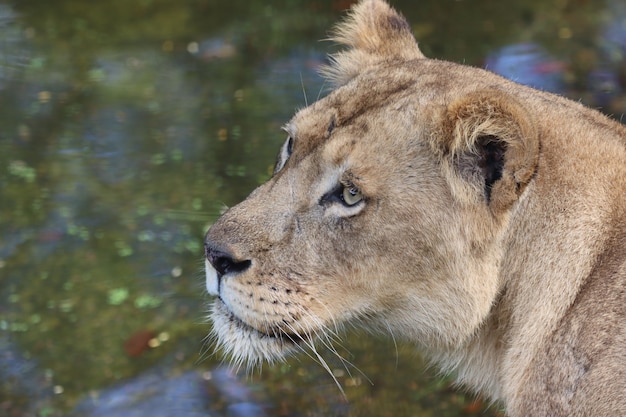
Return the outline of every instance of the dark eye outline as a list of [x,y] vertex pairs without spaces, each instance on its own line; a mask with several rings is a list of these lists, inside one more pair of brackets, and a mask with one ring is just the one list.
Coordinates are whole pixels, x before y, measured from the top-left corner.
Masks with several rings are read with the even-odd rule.
[[277,157],[273,172],[274,175],[280,171],[285,165],[287,161],[291,155],[293,151],[294,145],[294,140],[292,136],[289,136],[282,146]]

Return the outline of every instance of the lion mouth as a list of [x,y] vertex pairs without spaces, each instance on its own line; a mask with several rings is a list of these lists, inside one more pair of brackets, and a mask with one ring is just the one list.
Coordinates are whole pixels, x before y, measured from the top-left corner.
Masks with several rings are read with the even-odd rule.
[[219,296],[215,301],[214,312],[224,315],[228,322],[238,330],[244,334],[262,339],[270,339],[285,345],[298,345],[302,338],[301,336],[285,331],[283,328],[276,326],[271,327],[267,326],[266,330],[262,331],[255,327],[247,323],[230,310],[224,301]]

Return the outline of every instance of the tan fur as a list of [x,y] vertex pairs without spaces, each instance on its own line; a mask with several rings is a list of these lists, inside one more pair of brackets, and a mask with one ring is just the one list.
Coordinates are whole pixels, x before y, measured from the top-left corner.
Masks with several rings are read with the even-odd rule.
[[[314,339],[328,345],[345,323],[357,323],[413,341],[445,370],[455,372],[461,382],[502,402],[511,416],[610,416],[626,414],[626,128],[597,112],[560,97],[522,86],[483,70],[423,57],[404,19],[381,0],[363,0],[337,31],[337,40],[348,46],[325,71],[337,88],[326,97],[297,113],[285,128],[290,137],[281,150],[274,176],[243,202],[227,211],[207,232],[207,289],[217,297],[212,312],[216,340],[238,361],[274,360],[304,348],[315,349]],[[341,201],[344,194],[358,201],[353,207]]]

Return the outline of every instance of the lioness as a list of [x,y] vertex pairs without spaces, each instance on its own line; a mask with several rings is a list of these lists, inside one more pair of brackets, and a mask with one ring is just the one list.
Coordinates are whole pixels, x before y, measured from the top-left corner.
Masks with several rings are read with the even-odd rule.
[[502,402],[510,416],[626,416],[626,128],[595,111],[561,97],[516,84],[484,70],[423,57],[405,19],[381,0],[363,0],[337,29],[335,39],[350,48],[335,55],[324,72],[337,88],[324,98],[297,113],[285,127],[288,136],[279,153],[273,177],[241,203],[228,210],[206,233],[206,287],[216,298],[212,311],[213,329],[219,344],[239,361],[273,360],[335,333],[342,324],[358,322],[415,342],[427,355],[466,384]]

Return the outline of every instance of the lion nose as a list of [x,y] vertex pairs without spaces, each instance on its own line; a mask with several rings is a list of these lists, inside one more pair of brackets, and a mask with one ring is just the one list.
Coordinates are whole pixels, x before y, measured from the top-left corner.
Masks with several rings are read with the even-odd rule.
[[230,254],[226,252],[213,248],[209,245],[205,243],[205,252],[206,258],[213,267],[218,272],[218,279],[227,274],[232,273],[239,273],[243,272],[251,266],[251,260],[237,260]]

